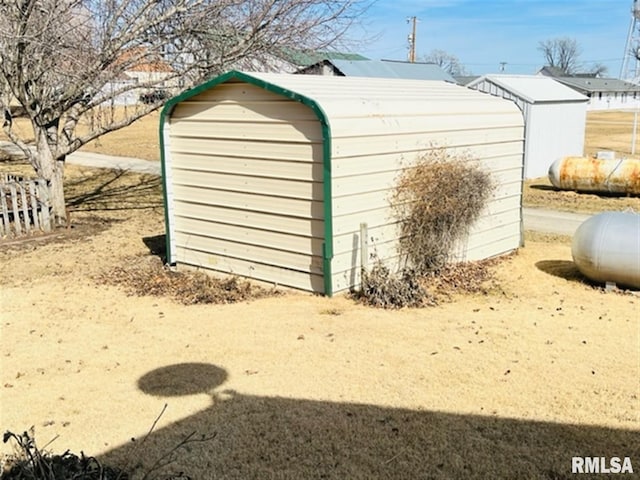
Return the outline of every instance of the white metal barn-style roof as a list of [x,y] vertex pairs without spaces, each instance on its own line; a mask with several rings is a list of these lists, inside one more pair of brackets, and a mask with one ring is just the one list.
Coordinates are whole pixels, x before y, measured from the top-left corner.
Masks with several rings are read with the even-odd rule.
[[367,224],[369,250],[388,263],[397,259],[398,230],[388,201],[399,172],[434,144],[470,153],[493,175],[498,187],[492,200],[459,252],[460,259],[476,260],[509,252],[521,245],[521,191],[524,125],[522,115],[514,103],[441,81],[425,81],[233,72],[216,78],[168,102],[161,115],[161,146],[166,218],[168,263],[218,271],[329,295],[355,287],[360,281],[360,225]]
[[526,133],[525,138],[525,163],[524,178],[535,178],[547,175],[549,167],[559,158],[572,155],[582,155],[584,150],[586,114],[588,98],[572,89],[548,77],[540,76],[508,75],[487,75],[470,82],[467,87],[514,101],[522,111],[525,118]]

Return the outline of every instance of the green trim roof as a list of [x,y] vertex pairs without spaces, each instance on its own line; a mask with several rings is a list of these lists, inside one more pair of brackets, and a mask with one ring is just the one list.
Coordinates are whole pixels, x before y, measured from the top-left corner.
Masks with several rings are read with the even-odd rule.
[[282,52],[282,58],[300,67],[305,67],[327,60],[340,60],[353,61],[370,60],[368,58],[356,53],[334,52],[300,51],[295,51],[291,50]]

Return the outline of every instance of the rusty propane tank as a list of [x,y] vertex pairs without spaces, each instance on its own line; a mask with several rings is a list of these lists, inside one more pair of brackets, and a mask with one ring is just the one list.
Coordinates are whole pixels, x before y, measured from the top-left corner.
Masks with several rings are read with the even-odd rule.
[[553,163],[549,170],[549,179],[553,186],[562,190],[570,190],[582,192],[595,192],[640,195],[640,160],[627,158],[617,159],[611,159],[569,156],[560,159]]
[[580,272],[588,278],[596,282],[605,283],[609,282],[633,288],[640,289],[640,214],[625,212],[605,212],[593,216],[584,221],[577,229],[572,239],[572,255],[574,263]]

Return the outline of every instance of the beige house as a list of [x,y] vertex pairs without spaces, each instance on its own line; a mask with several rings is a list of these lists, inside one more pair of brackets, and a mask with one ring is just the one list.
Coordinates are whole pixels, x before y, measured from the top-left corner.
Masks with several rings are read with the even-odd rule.
[[399,262],[397,251],[398,230],[388,199],[400,170],[410,164],[419,154],[437,144],[471,153],[490,171],[499,187],[483,215],[459,250],[460,259],[481,259],[512,251],[521,245],[521,190],[524,128],[522,114],[514,103],[459,86],[435,81],[244,73],[232,71],[168,101],[161,115],[161,145],[166,217],[168,263],[233,274],[328,295],[354,288],[360,283],[361,225],[366,225],[369,250],[390,265]]

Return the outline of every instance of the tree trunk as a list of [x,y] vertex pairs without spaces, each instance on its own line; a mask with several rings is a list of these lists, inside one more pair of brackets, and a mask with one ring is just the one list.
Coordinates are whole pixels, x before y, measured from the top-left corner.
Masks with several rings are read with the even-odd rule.
[[52,216],[56,226],[65,226],[67,221],[66,209],[63,179],[64,181],[64,168],[65,164],[64,157],[59,159],[54,156],[49,140],[50,136],[45,128],[38,128],[34,131],[36,139],[36,149],[32,155],[31,162],[38,176],[46,180],[49,192],[49,200],[52,210]]

